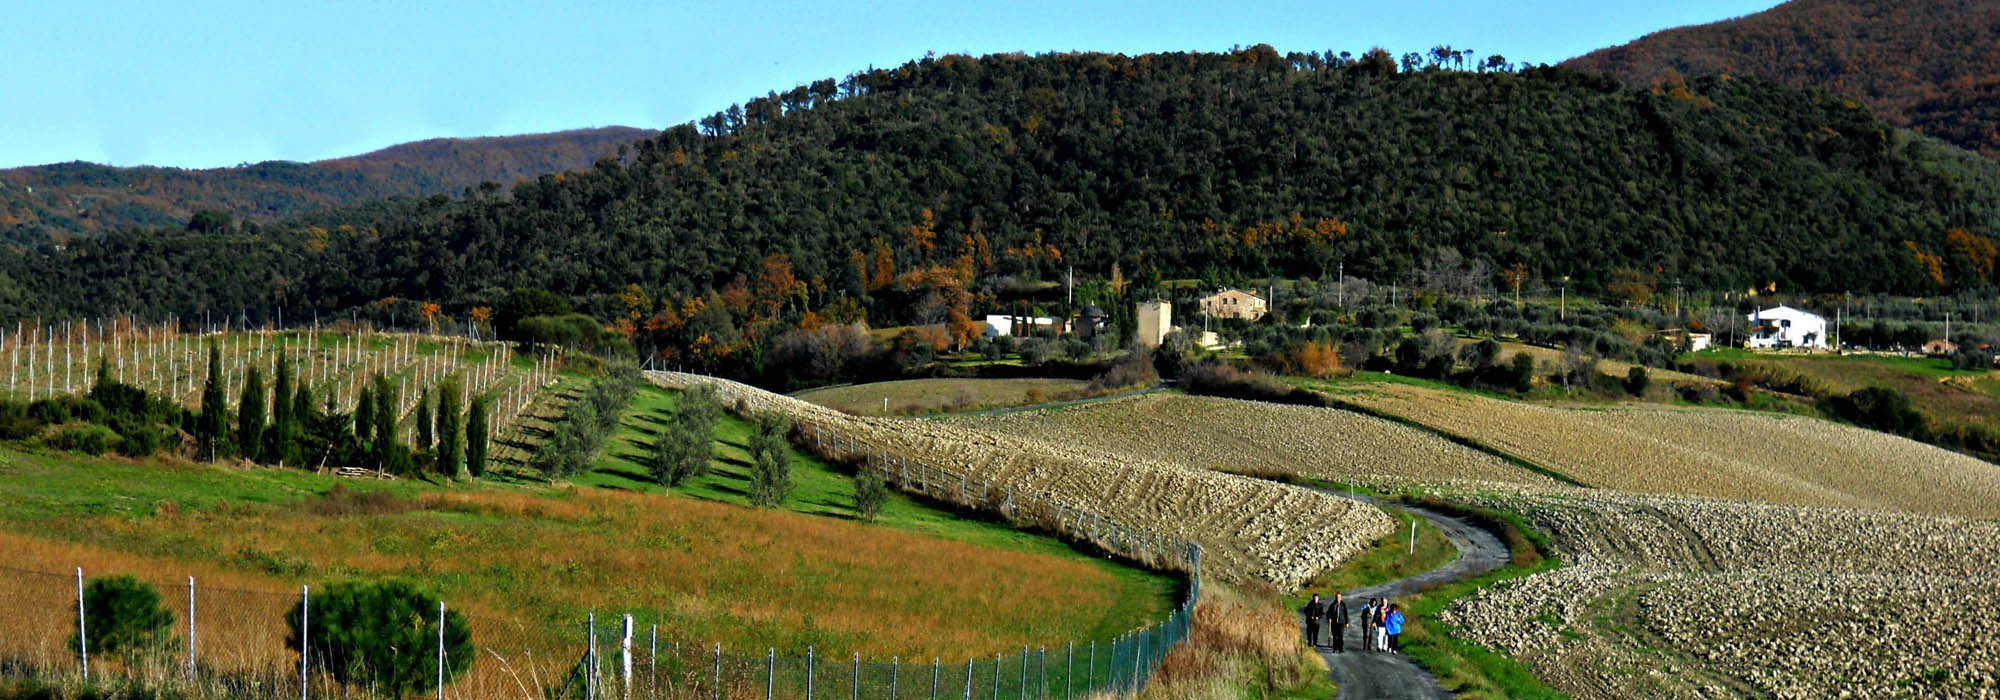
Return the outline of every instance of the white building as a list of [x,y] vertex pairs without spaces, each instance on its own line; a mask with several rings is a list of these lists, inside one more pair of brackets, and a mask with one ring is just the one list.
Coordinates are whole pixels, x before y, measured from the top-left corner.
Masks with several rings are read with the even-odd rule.
[[[1067,332],[1067,324],[1050,317],[1022,317],[1006,315],[987,315],[984,320],[986,328],[984,332],[985,337],[1003,337],[1029,334],[1038,329],[1054,329],[1058,332]],[[1021,327],[1016,329],[1017,321]]]
[[1778,307],[1756,311],[1747,316],[1753,333],[1745,341],[1745,348],[1830,348],[1827,321],[1821,316],[1786,306]]

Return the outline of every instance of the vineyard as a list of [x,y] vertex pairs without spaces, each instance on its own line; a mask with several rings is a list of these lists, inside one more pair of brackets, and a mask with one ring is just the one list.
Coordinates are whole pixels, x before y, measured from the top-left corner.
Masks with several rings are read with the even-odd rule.
[[1618,494],[1586,489],[1514,487],[1505,492],[1435,491],[1445,497],[1523,512],[1552,536],[1567,567],[1487,590],[1456,604],[1444,617],[1469,638],[1525,660],[1549,683],[1578,697],[1875,696],[1912,692],[1917,696],[1990,696],[2000,689],[2000,633],[1990,623],[2000,611],[2000,592],[1990,581],[1991,561],[2000,560],[2000,524],[1910,514]]
[[351,412],[366,386],[378,375],[386,378],[396,400],[396,426],[408,441],[417,434],[415,415],[424,392],[452,375],[462,378],[468,398],[490,400],[493,414],[488,426],[496,461],[524,461],[528,439],[507,434],[524,417],[548,417],[550,397],[542,390],[557,382],[563,358],[556,351],[520,356],[506,343],[447,336],[381,331],[344,325],[323,330],[227,329],[187,329],[176,323],[149,323],[128,319],[102,319],[49,325],[23,324],[0,334],[0,397],[28,402],[88,392],[100,366],[112,379],[170,399],[192,412],[200,409],[210,347],[219,352],[223,394],[232,400],[241,395],[253,367],[269,374],[280,361],[290,363],[305,387],[332,412]]
[[1596,487],[1635,492],[1753,500],[1784,504],[1893,509],[1974,518],[2000,518],[2000,504],[1989,496],[2000,491],[2000,471],[1988,463],[1900,437],[1812,418],[1721,409],[1655,407],[1573,408],[1537,405],[1411,385],[1381,384],[1340,398],[1376,412],[1404,418],[1441,432],[1470,439]]

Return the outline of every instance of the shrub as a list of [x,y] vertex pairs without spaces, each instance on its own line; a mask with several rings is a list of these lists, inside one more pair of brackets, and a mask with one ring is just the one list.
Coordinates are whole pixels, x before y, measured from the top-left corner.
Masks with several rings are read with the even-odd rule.
[[[341,582],[309,595],[309,642],[312,655],[328,673],[340,682],[396,697],[433,686],[438,681],[436,665],[438,650],[438,600],[401,581],[376,583]],[[452,610],[444,616],[445,682],[468,669],[475,655],[468,624],[462,614]],[[294,602],[284,618],[288,629],[287,645],[295,649],[299,647],[300,606]]]
[[1845,395],[1829,397],[1819,402],[1819,408],[1831,418],[1868,428],[1920,440],[1929,440],[1930,434],[1924,417],[1916,411],[1910,398],[1902,392],[1886,387],[1868,387]]
[[44,423],[30,414],[29,405],[18,401],[0,400],[0,440],[19,440],[34,436],[42,430]]
[[[173,617],[163,606],[158,591],[129,574],[92,578],[85,588],[83,601],[86,636],[91,653],[128,656],[160,648],[167,640],[166,632],[172,625]],[[69,640],[69,649],[78,649],[78,638],[73,634]]]
[[121,435],[122,439],[118,442],[118,450],[120,454],[133,457],[142,457],[151,455],[159,451],[163,442],[160,430],[150,425],[128,427]]
[[101,455],[112,449],[119,439],[117,434],[108,428],[100,425],[69,425],[60,429],[48,438],[48,444],[58,449],[93,455]]
[[752,460],[751,499],[756,506],[773,507],[782,504],[793,488],[791,477],[791,450],[786,435],[789,430],[789,420],[780,414],[773,413],[760,417],[756,431],[749,440],[748,449]]
[[864,464],[858,468],[854,482],[856,511],[865,520],[874,521],[879,515],[888,500],[889,490],[882,474]]
[[1642,396],[1649,386],[1650,380],[1645,368],[1638,366],[1634,366],[1629,369],[1623,384],[1625,391],[1635,397]]

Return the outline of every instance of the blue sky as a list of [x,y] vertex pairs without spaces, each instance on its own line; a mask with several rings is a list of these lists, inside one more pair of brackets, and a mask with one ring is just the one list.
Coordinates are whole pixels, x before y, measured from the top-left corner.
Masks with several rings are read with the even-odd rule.
[[309,0],[146,2],[0,2],[0,167],[67,161],[210,167],[273,159],[312,160],[348,155],[421,138],[526,133],[616,124],[657,128],[681,123],[765,92],[870,66],[894,66],[926,52],[1221,50],[1265,42],[1282,51],[1388,49],[1398,54],[1446,44],[1520,61],[1551,63],[1667,27],[1725,19],[1769,8],[1770,0],[1471,2],[1289,2],[1208,3],[1018,2],[964,5],[942,2],[653,2],[320,2]]

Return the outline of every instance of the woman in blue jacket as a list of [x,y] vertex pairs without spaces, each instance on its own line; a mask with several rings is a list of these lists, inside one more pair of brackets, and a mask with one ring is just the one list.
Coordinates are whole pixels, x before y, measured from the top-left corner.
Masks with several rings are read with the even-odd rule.
[[1400,651],[1400,636],[1404,622],[1404,616],[1398,604],[1391,604],[1385,620],[1385,630],[1389,638],[1389,650],[1393,652]]

